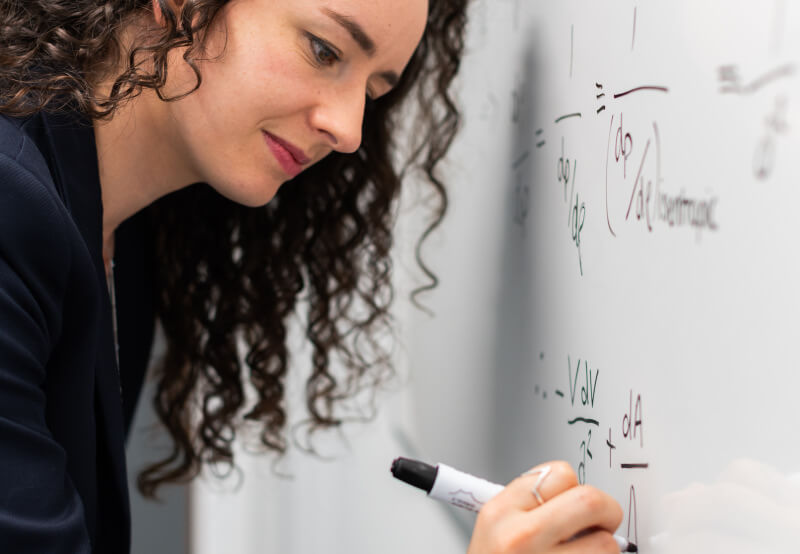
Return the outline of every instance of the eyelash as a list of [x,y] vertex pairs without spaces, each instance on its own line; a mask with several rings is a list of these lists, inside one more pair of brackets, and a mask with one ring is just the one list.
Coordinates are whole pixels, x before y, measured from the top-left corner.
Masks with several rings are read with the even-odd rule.
[[[317,64],[321,67],[330,67],[341,60],[340,56],[337,53],[330,45],[321,39],[313,35],[309,34],[308,37],[312,54],[315,62]],[[321,54],[330,58],[332,58],[327,61],[321,58]]]
[[[340,56],[333,47],[323,40],[309,33],[308,36],[310,47],[314,61],[318,67],[330,67],[342,60]],[[371,103],[375,100],[369,89],[366,94],[367,103]],[[325,56],[329,56],[331,59],[327,62],[320,57],[321,52]]]

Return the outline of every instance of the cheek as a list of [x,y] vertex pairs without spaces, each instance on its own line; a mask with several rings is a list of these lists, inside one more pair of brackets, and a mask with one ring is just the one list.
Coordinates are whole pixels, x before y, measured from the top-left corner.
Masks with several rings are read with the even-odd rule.
[[205,79],[208,72],[208,80],[215,84],[210,88],[226,98],[217,98],[212,101],[229,101],[253,111],[256,118],[276,115],[289,108],[297,97],[301,83],[312,78],[309,64],[303,58],[294,39],[276,27],[266,29],[256,21],[240,18],[229,29],[223,53],[213,61],[207,62],[201,70]]
[[202,82],[200,88],[187,98],[193,106],[193,117],[206,119],[213,124],[215,131],[222,134],[246,132],[260,126],[265,122],[289,118],[302,110],[307,101],[308,83],[304,84],[305,75],[289,55],[259,56],[252,53],[248,55],[226,57],[222,61],[205,63],[201,67]]
[[197,180],[208,183],[224,196],[238,203],[250,206],[262,206],[272,198],[285,178],[285,174],[278,172],[260,130],[270,130],[299,141],[308,138],[306,111],[313,101],[314,89],[309,85],[314,77],[312,69],[295,50],[265,44],[263,40],[257,47],[241,48],[237,42],[229,41],[225,55],[215,60],[203,62],[198,65],[203,79],[200,88],[182,99],[169,105],[184,148],[185,160],[192,168]]

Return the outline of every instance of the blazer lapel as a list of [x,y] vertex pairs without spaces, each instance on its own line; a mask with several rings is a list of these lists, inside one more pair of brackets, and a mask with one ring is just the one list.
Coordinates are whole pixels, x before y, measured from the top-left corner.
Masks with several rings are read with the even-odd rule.
[[[109,510],[113,506],[105,506],[102,497],[110,492],[116,501],[113,511],[119,508],[124,521],[120,521],[119,532],[129,533],[129,505],[124,447],[124,433],[120,379],[116,358],[113,333],[112,312],[102,257],[102,202],[93,129],[90,121],[75,114],[44,114],[45,125],[52,147],[50,151],[53,171],[65,193],[65,201],[87,246],[96,270],[97,284],[100,296],[100,321],[98,341],[99,345],[95,368],[95,384],[98,427],[98,458],[104,450],[108,461],[98,460],[98,467],[109,465],[111,471],[99,473],[111,483],[99,483],[100,499],[99,510]],[[103,513],[105,519],[112,514]]]

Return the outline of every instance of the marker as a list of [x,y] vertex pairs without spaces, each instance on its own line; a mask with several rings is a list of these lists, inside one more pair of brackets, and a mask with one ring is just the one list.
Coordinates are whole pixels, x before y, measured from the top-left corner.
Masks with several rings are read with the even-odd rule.
[[[423,462],[400,457],[394,460],[391,467],[392,476],[409,484],[426,491],[429,497],[446,502],[458,507],[478,512],[483,505],[505,488],[504,486],[482,479],[455,469],[444,464],[433,466]],[[621,536],[615,535],[614,537],[620,548],[620,552],[638,552],[637,546]]]

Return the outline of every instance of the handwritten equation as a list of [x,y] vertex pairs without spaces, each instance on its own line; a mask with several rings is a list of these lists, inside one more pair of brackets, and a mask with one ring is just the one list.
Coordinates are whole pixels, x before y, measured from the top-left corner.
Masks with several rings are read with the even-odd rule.
[[[651,465],[646,455],[645,444],[645,431],[646,425],[645,404],[642,392],[630,388],[622,395],[615,396],[615,414],[610,421],[602,421],[598,415],[600,390],[598,386],[602,371],[585,359],[567,356],[565,387],[557,387],[554,392],[557,399],[567,403],[569,415],[564,423],[567,429],[577,430],[576,455],[574,459],[578,479],[581,484],[589,482],[594,467],[607,461],[609,470],[624,472],[639,472],[649,470]],[[636,543],[638,539],[638,513],[635,483],[628,481],[627,538]],[[537,385],[534,393],[544,399],[548,397],[545,389]]]
[[[699,137],[685,138],[671,115],[677,104],[672,99],[677,90],[681,102],[698,94],[687,95],[685,82],[625,82],[619,77],[586,79],[579,69],[582,42],[579,26],[571,22],[555,34],[563,49],[563,64],[555,64],[556,77],[567,92],[562,107],[570,108],[550,115],[537,113],[542,104],[537,95],[548,85],[517,72],[510,95],[510,116],[517,137],[524,136],[510,161],[512,176],[512,221],[524,230],[533,214],[532,199],[545,198],[534,191],[557,186],[562,204],[537,205],[535,210],[564,211],[563,227],[553,239],[573,249],[575,269],[580,276],[587,275],[586,249],[599,244],[603,228],[608,239],[666,234],[678,241],[687,236],[699,243],[704,236],[721,231],[726,205],[720,195],[728,184],[706,178],[693,180],[671,175],[670,168],[686,163],[685,148]],[[759,113],[747,106],[755,102],[762,109],[758,131],[752,135],[749,160],[731,160],[751,174],[754,182],[769,181],[782,159],[792,156],[781,148],[790,131],[791,96],[789,87],[797,73],[795,64],[782,62],[755,71],[737,63],[719,64],[706,74],[708,89],[717,88],[717,95],[736,99],[747,113]],[[632,3],[627,56],[644,56],[640,43],[646,39],[647,11]],[[546,168],[555,166],[555,181],[550,181]],[[776,18],[776,33],[784,27]],[[708,144],[696,144],[693,148],[708,148]]]
[[788,133],[789,128],[787,116],[788,108],[788,96],[785,86],[787,80],[795,74],[795,64],[785,64],[771,69],[766,72],[746,81],[742,78],[740,68],[734,64],[718,67],[719,93],[725,95],[737,95],[745,101],[746,97],[751,97],[761,91],[774,91],[771,109],[764,116],[761,136],[757,138],[753,148],[752,169],[753,175],[759,180],[764,181],[770,179],[777,161],[777,152],[779,139]]
[[[510,167],[511,185],[505,189],[505,211],[523,231],[537,217],[536,230],[547,234],[535,244],[545,273],[554,258],[578,281],[557,282],[547,292],[559,287],[557,301],[575,290],[563,291],[575,282],[582,283],[581,290],[565,303],[571,308],[595,300],[587,290],[601,283],[616,300],[616,291],[605,278],[612,272],[629,269],[609,262],[610,269],[597,267],[608,259],[619,262],[618,251],[604,257],[607,245],[622,245],[621,254],[640,255],[650,245],[669,249],[721,246],[719,256],[686,256],[675,263],[700,260],[699,271],[725,260],[726,240],[736,236],[735,222],[742,212],[741,193],[745,201],[773,193],[794,158],[791,139],[797,63],[778,58],[785,34],[785,0],[775,2],[769,55],[751,55],[756,46],[736,49],[739,54],[728,57],[723,41],[700,36],[689,46],[677,36],[678,46],[697,49],[697,58],[676,47],[674,56],[662,33],[655,45],[650,5],[633,3],[623,17],[608,18],[609,26],[630,26],[630,33],[593,28],[592,42],[582,36],[587,18],[559,22],[557,29],[541,31],[546,40],[530,41],[536,47],[544,46],[524,79],[517,73],[506,81],[513,89],[496,94],[505,110],[501,120],[513,123],[513,148],[503,160],[505,171]],[[534,386],[535,397],[569,412],[556,423],[568,440],[570,459],[582,484],[611,471],[625,484],[627,520],[623,525],[631,541],[639,542],[639,507],[652,505],[643,475],[655,477],[648,447],[653,427],[648,427],[648,391],[634,385],[608,391],[608,370],[589,358],[573,352],[559,359],[557,387]],[[536,298],[539,312],[547,312],[551,300]],[[586,61],[588,44],[601,51],[591,53],[593,67]],[[555,243],[557,256],[550,256],[549,245]],[[600,279],[583,280],[594,272]]]

